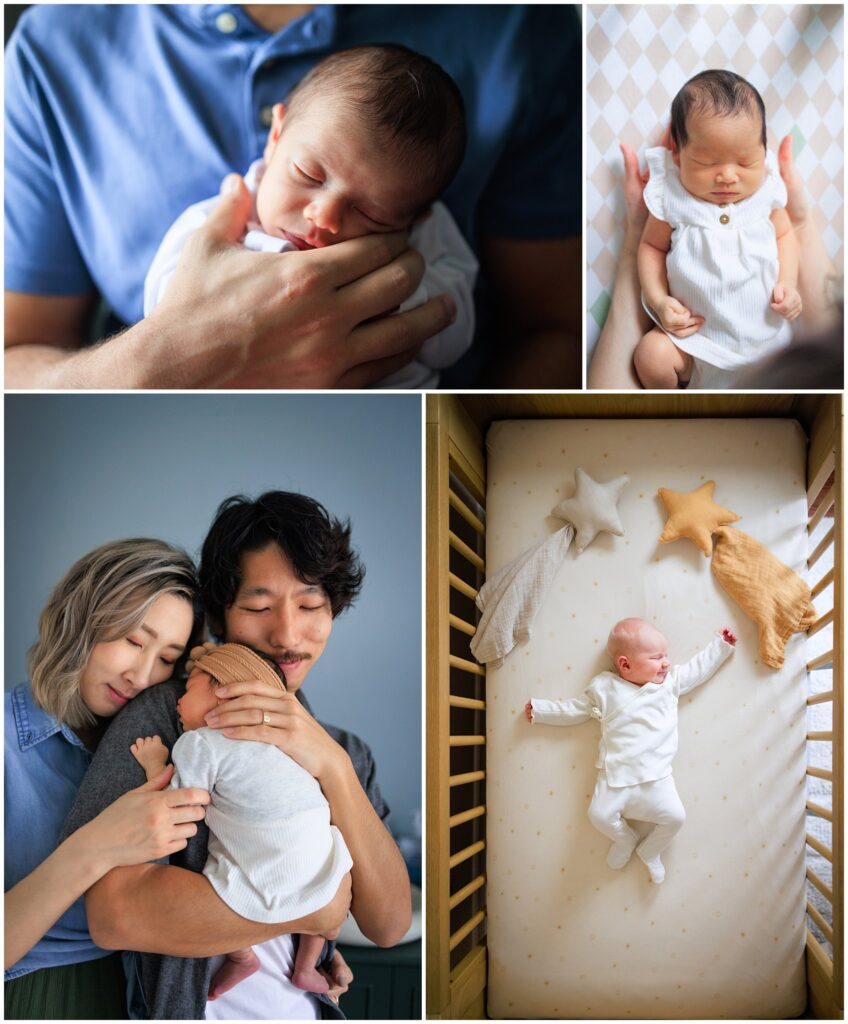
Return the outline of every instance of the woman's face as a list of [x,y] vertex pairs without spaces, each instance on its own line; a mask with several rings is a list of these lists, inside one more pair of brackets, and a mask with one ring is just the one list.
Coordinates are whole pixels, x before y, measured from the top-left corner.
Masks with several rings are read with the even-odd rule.
[[192,607],[188,601],[176,595],[163,595],[151,605],[140,624],[126,636],[116,640],[97,644],[93,648],[83,674],[80,690],[85,706],[98,717],[112,717],[130,700],[148,687],[164,681],[171,676],[175,662],[183,652],[190,636],[193,620]]

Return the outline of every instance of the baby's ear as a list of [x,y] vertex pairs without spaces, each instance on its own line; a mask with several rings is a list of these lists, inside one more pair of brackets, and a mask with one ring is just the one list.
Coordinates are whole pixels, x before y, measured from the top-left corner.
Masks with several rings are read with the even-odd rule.
[[674,141],[670,139],[670,147],[673,161],[676,166],[680,167],[680,156],[679,151]]
[[286,113],[286,106],[282,103],[276,103],[272,109],[272,121],[263,155],[266,164],[270,163],[271,158],[281,133],[284,120]]

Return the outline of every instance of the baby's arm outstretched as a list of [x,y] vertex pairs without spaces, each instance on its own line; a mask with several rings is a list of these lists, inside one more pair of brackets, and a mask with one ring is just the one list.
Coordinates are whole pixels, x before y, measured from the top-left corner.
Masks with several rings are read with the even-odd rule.
[[716,632],[716,636],[708,646],[687,662],[675,669],[676,681],[679,686],[679,696],[684,695],[711,678],[728,657],[733,653],[737,640],[735,635],[728,627]]
[[773,211],[770,218],[775,229],[778,252],[778,279],[773,290],[771,308],[789,321],[796,319],[802,311],[802,300],[797,288],[799,268],[799,248],[798,241],[785,208],[779,208]]
[[669,294],[666,261],[667,255],[670,250],[671,226],[650,214],[642,234],[637,254],[637,263],[640,282],[646,302],[666,331],[682,337],[692,333],[704,322],[704,318],[687,309],[683,304]]
[[580,724],[587,721],[593,717],[598,717],[597,711],[597,701],[588,690],[582,696],[568,701],[554,701],[537,698],[531,698],[526,704],[524,708],[525,715],[531,724],[546,724],[567,726]]

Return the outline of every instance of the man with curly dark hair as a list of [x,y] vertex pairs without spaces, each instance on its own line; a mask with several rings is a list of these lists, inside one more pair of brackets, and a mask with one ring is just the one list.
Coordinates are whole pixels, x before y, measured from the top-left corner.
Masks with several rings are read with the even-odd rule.
[[[362,931],[379,946],[396,944],[408,930],[411,914],[409,881],[402,858],[384,823],[389,811],[376,784],[374,758],[365,743],[353,734],[314,720],[300,688],[323,652],[335,618],[353,602],[361,587],[365,571],[350,543],[350,523],[331,517],[319,502],[298,493],[271,491],[254,500],[235,495],[221,504],[202,548],[200,571],[201,591],[210,629],[218,639],[244,643],[269,656],[285,674],[288,693],[259,682],[227,685],[226,709],[211,713],[206,724],[235,739],[250,739],[278,746],[318,780],[354,862],[349,886],[342,885],[331,904],[309,917],[273,925],[256,924],[236,915],[220,900],[201,872],[206,861],[208,830],[202,821],[186,849],[165,864],[114,869],[87,893],[86,906],[92,937],[105,948],[157,951],[140,953],[140,974],[144,1003],[137,1012],[151,1019],[238,1019],[340,1017],[335,1000],[350,982],[350,973],[337,951],[329,968],[330,996],[302,992],[290,986],[294,933],[333,934],[350,909]],[[184,689],[183,681],[168,681],[142,694],[106,734],[85,779],[65,830],[78,828],[129,787],[142,771],[128,751],[137,737],[157,733],[170,750],[179,735],[176,703]],[[255,944],[263,968],[245,983],[207,1003],[215,963],[209,958]]]

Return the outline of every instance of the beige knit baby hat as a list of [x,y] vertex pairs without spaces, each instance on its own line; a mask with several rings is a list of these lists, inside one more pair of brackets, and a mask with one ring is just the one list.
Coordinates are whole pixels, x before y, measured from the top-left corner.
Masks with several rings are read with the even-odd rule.
[[198,668],[207,673],[222,685],[251,680],[260,680],[281,689],[285,689],[283,682],[270,664],[249,648],[241,644],[229,643],[218,645],[207,643],[192,649],[186,667],[189,673]]

